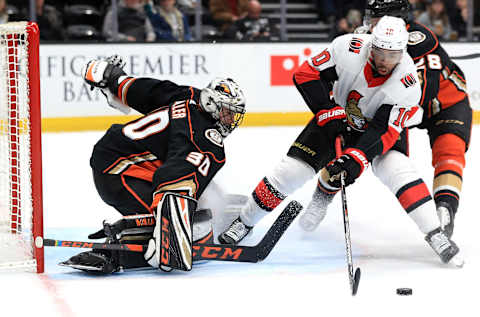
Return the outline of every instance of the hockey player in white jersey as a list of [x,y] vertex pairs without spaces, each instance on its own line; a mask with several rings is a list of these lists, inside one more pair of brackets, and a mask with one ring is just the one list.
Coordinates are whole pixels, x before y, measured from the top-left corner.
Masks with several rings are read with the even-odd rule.
[[[421,93],[415,65],[406,51],[408,36],[404,21],[398,18],[386,16],[379,21],[372,34],[349,34],[336,38],[324,51],[305,62],[294,74],[294,83],[305,101],[315,116],[307,125],[290,148],[287,154],[269,175],[263,178],[252,193],[237,219],[219,236],[219,241],[226,244],[237,244],[250,232],[256,223],[274,209],[287,197],[320,171],[318,182],[311,201],[300,220],[300,225],[307,231],[314,230],[324,217],[328,206],[340,187],[340,173],[346,172],[346,185],[352,184],[371,163],[374,173],[396,196],[407,213],[425,235],[425,239],[444,263],[451,262],[458,266],[463,265],[463,261],[458,254],[459,250],[455,243],[448,238],[441,229],[432,198],[427,187],[414,168],[408,157],[408,139],[407,128],[419,122],[423,112],[418,106]],[[342,135],[344,146],[343,154],[335,159],[334,141],[338,135]],[[333,100],[328,96],[333,90]],[[399,188],[398,184],[407,184]]]

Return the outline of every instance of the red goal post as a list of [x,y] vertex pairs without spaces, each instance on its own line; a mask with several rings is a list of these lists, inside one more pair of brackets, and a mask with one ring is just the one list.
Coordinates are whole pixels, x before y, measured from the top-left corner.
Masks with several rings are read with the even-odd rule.
[[0,272],[7,271],[32,271],[40,273],[44,271],[43,236],[42,170],[41,149],[40,83],[39,64],[39,30],[37,24],[30,22],[12,22],[0,25],[0,256]]

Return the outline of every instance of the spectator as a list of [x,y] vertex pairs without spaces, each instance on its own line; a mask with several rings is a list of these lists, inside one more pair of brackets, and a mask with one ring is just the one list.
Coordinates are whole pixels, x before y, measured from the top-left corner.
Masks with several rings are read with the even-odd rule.
[[234,22],[246,16],[248,12],[248,8],[249,0],[210,0],[210,10],[213,19],[220,29],[223,32],[229,28]]
[[113,32],[114,17],[113,14],[112,9],[109,9],[105,16],[103,24],[103,30],[102,32],[105,38],[110,41],[118,41],[141,42],[145,41],[152,42],[155,40],[155,33],[152,26],[143,9],[144,0],[122,0],[118,7],[118,34],[116,38]]
[[179,10],[175,6],[177,0],[160,0],[159,4],[156,8],[156,12],[154,12],[151,1],[145,5],[145,11],[154,29],[157,40],[171,41],[175,41],[179,42],[188,41],[192,39],[188,21],[186,16]]
[[261,40],[271,40],[271,26],[269,20],[260,16],[262,9],[260,2],[256,0],[251,0],[248,5],[248,11],[247,16],[238,20],[227,29],[224,35],[225,38],[232,39],[248,41]]
[[448,40],[455,39],[456,35],[453,34],[443,0],[427,0],[427,7],[426,11],[419,16],[417,20],[420,23],[431,29],[441,40]]
[[425,6],[424,1],[420,0],[409,0],[414,20],[418,19],[419,16],[424,12],[425,12]]
[[[61,41],[65,40],[65,34],[63,24],[63,18],[61,13],[53,6],[44,3],[44,0],[36,0],[36,22],[41,30],[40,35],[40,41]],[[23,8],[21,12],[22,20],[29,20],[30,15],[28,6]]]
[[318,12],[319,19],[324,22],[330,24],[334,23],[336,19],[337,11],[336,7],[335,2],[334,0],[315,0]]
[[449,16],[452,28],[458,35],[459,39],[465,40],[467,35],[468,11],[468,0],[455,0],[455,7],[449,11]]
[[0,24],[3,24],[8,22],[8,20],[7,5],[6,0],[0,0]]
[[350,9],[345,17],[341,18],[337,21],[336,26],[332,33],[330,35],[330,39],[332,40],[336,37],[349,33],[353,33],[356,28],[360,27],[363,23],[363,19],[362,14],[359,10],[355,9]]

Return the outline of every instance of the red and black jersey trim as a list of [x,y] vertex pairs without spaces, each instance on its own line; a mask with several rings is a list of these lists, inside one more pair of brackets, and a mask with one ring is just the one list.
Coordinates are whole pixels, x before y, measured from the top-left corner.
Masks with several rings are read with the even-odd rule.
[[425,203],[433,199],[432,198],[426,185],[422,179],[418,179],[414,181],[407,184],[402,187],[397,191],[396,196],[400,203],[407,213],[409,213]]
[[363,39],[354,37],[355,38],[352,38],[349,44],[349,51],[354,53],[359,54],[361,49],[363,46]]
[[268,180],[265,176],[260,183],[256,187],[252,194],[253,199],[254,199],[258,206],[260,206],[263,210],[267,211],[271,211],[275,209],[287,196],[283,194],[276,189],[274,187]]
[[406,88],[410,87],[415,85],[417,81],[416,82],[415,76],[410,73],[406,75],[406,76],[401,79],[401,81]]

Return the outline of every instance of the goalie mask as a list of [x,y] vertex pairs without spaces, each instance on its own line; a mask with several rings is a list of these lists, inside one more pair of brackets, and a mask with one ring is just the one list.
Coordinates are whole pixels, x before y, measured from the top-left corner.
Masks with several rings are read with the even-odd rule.
[[220,133],[225,137],[233,131],[242,122],[245,112],[245,98],[242,91],[236,82],[229,78],[216,78],[205,88],[201,90],[200,101],[201,107],[215,119]]

